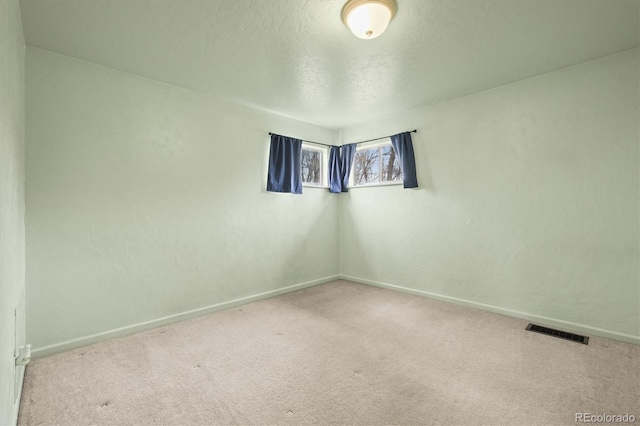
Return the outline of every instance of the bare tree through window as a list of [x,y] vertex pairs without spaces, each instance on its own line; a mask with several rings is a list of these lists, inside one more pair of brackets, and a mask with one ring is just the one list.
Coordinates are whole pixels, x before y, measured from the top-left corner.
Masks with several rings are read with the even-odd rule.
[[383,169],[382,181],[391,181],[402,180],[402,172],[400,164],[396,157],[395,150],[390,146],[386,146],[381,148],[382,158],[382,171]]
[[392,146],[387,146],[379,147],[366,150],[358,151],[355,156],[353,169],[354,177],[354,185],[363,185],[373,183],[402,180],[402,173],[400,165]]
[[356,185],[360,185],[373,182],[379,182],[379,149],[371,149],[358,152],[357,151],[354,162],[354,181]]
[[302,182],[317,185],[321,185],[321,175],[322,153],[319,151],[307,149],[302,149],[301,170],[302,168]]

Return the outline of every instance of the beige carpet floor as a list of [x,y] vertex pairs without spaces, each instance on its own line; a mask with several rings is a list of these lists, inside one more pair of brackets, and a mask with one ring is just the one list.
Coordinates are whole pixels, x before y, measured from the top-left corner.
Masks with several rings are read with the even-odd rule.
[[586,345],[525,331],[525,321],[406,294],[343,281],[338,281],[156,329],[35,360],[27,368],[19,420],[20,425],[134,425],[303,424],[417,425],[426,424],[472,425],[532,425],[575,424],[575,413],[608,414],[633,414],[640,423],[640,347],[595,337]]

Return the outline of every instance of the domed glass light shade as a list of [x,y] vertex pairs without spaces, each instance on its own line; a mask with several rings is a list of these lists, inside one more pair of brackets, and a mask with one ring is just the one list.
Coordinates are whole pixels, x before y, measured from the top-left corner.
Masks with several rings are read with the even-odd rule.
[[349,27],[353,34],[362,39],[372,39],[377,37],[385,31],[390,21],[394,17],[396,10],[396,5],[394,0],[349,0],[342,9],[342,21]]

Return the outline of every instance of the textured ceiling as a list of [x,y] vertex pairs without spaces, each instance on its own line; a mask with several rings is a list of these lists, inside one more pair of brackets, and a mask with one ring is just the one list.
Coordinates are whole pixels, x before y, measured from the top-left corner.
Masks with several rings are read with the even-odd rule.
[[640,0],[398,0],[398,13],[386,32],[375,40],[359,40],[341,23],[340,14],[344,1],[306,0],[21,0],[25,38],[28,44],[215,96],[332,128],[340,128],[419,105],[433,103],[473,93],[639,46]]

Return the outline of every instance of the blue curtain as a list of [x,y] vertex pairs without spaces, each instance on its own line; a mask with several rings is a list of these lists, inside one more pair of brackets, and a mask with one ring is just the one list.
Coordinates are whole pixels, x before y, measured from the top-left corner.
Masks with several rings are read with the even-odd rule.
[[302,141],[298,139],[272,134],[271,139],[268,174],[267,185],[267,191],[302,194],[301,157],[301,149]]
[[349,177],[356,151],[357,144],[351,144],[343,145],[341,150],[340,161],[340,172],[342,180],[342,192],[348,192]]
[[392,142],[392,145],[400,161],[403,175],[404,188],[413,188],[418,187],[418,181],[417,183],[415,160],[413,146],[410,132],[405,132],[390,137]]
[[340,163],[340,148],[337,146],[331,146],[330,148],[328,162],[328,180],[329,188],[330,192],[334,193],[338,193],[342,192],[342,177]]

